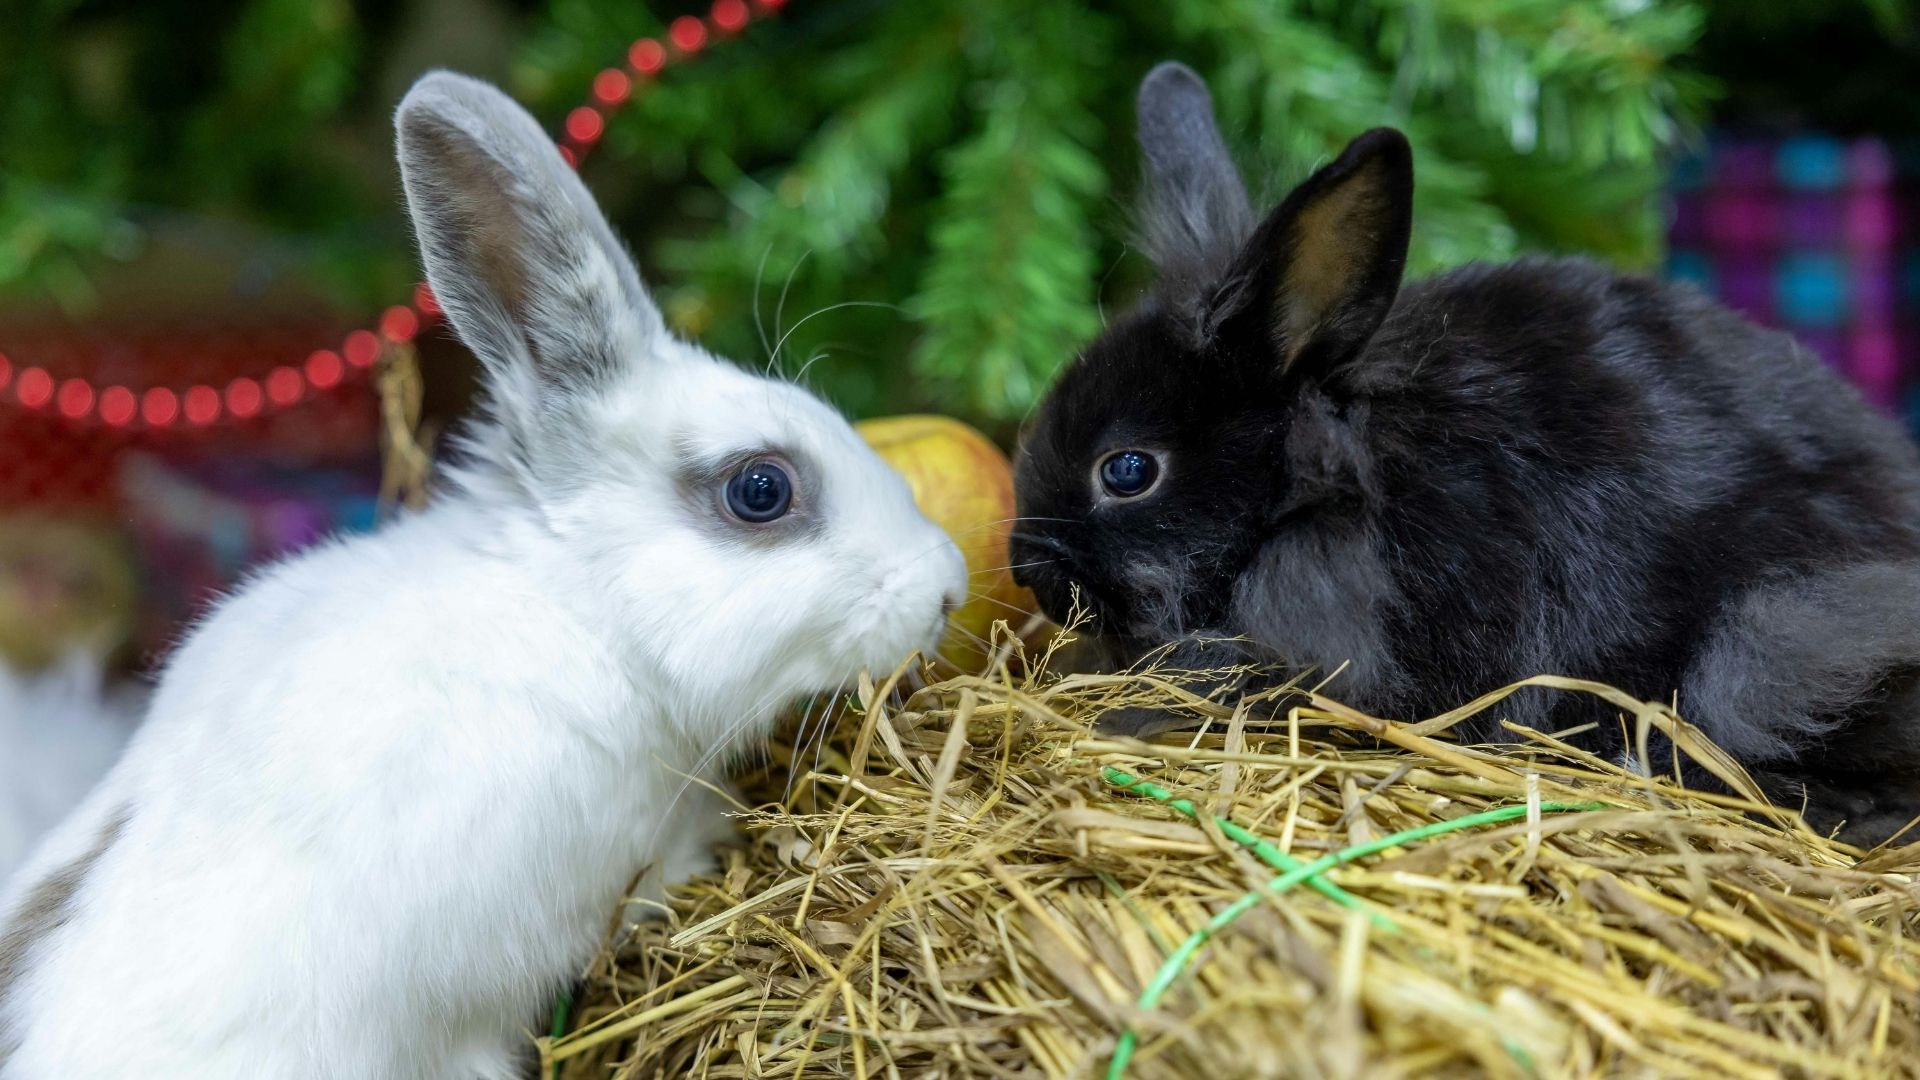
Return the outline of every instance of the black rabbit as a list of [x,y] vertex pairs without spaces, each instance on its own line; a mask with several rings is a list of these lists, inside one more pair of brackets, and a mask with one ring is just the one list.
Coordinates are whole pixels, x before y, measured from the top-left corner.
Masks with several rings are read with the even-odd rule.
[[[1116,321],[1062,373],[1021,442],[1013,565],[1056,620],[1081,596],[1098,639],[1121,664],[1174,642],[1167,666],[1203,669],[1251,659],[1344,670],[1331,691],[1358,707],[1400,719],[1423,719],[1530,674],[1553,673],[1603,680],[1648,699],[1670,699],[1785,802],[1807,797],[1813,822],[1876,843],[1920,812],[1920,454],[1905,435],[1790,337],[1752,325],[1690,289],[1567,258],[1467,266],[1401,288],[1414,190],[1410,146],[1395,130],[1367,131],[1258,223],[1215,126],[1205,85],[1186,67],[1163,63],[1141,85],[1138,129],[1146,160],[1144,230],[1161,282],[1136,310]],[[1516,696],[1502,715],[1550,731],[1595,722],[1584,745],[1614,755],[1623,750],[1618,714],[1583,696],[1539,690]],[[1167,713],[1121,712],[1108,726],[1138,733],[1176,721]],[[1469,739],[1499,739],[1490,719],[1460,732]]]

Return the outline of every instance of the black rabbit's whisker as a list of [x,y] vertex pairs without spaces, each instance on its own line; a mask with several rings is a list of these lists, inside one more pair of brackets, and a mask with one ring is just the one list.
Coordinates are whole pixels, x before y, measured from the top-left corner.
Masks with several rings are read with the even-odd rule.
[[979,576],[997,574],[1022,569],[1051,565],[1062,560],[1057,558],[1010,564],[973,571],[971,576]]

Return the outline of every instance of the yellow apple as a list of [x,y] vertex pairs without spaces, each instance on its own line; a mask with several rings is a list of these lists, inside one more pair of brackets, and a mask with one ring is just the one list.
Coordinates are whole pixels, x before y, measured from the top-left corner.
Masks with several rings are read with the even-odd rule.
[[980,432],[957,420],[935,415],[908,415],[872,419],[855,424],[858,431],[880,457],[904,476],[921,511],[951,536],[965,558],[970,578],[968,600],[953,614],[941,654],[958,666],[976,668],[985,655],[982,643],[996,620],[1004,620],[1017,632],[1037,606],[1031,593],[1014,582],[1008,568],[1008,536],[1015,513],[1011,463],[1005,454]]

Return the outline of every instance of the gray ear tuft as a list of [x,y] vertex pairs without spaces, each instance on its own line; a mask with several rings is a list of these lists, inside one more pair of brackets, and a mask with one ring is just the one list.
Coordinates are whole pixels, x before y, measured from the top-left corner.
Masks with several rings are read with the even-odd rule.
[[1145,245],[1162,274],[1163,291],[1192,293],[1204,288],[1210,275],[1224,269],[1255,224],[1248,195],[1216,125],[1211,98],[1201,78],[1186,65],[1169,61],[1155,66],[1142,81],[1137,98],[1138,138],[1144,155],[1145,179],[1141,217]]
[[661,320],[628,256],[586,189],[532,116],[489,84],[456,74],[436,71],[421,78],[403,99],[396,113],[398,154],[405,191],[428,280],[456,332],[486,365],[499,418],[511,430],[535,423],[556,405],[600,384],[645,354],[649,336],[661,332]]

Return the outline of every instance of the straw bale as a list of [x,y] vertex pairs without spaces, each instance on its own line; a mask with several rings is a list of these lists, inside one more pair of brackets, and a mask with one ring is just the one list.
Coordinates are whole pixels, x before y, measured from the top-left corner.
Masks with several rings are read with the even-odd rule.
[[[1127,1077],[1920,1077],[1920,846],[1859,852],[1741,798],[1697,792],[1583,753],[1558,736],[1510,726],[1514,746],[1473,748],[1449,741],[1445,729],[1469,713],[1498,708],[1504,691],[1424,724],[1387,723],[1304,688],[1228,707],[1194,698],[1160,675],[1056,676],[1007,645],[1013,664],[907,691],[907,673],[861,688],[832,721],[774,740],[765,763],[744,777],[743,847],[726,853],[721,871],[678,890],[665,917],[617,932],[587,975],[560,1037],[541,1040],[548,1070],[566,1080],[672,1077],[1105,1077],[1124,1031],[1138,1036]],[[1515,819],[1400,843],[1279,893],[1261,891],[1277,871],[1229,834],[1266,841],[1278,858],[1304,861],[1503,806]],[[1522,683],[1607,697],[1631,730],[1661,731],[1743,791],[1744,774],[1665,706],[1571,679]],[[1102,710],[1130,705],[1182,707],[1205,724],[1146,743],[1096,735],[1091,722]],[[1244,912],[1194,953],[1153,1008],[1139,1001],[1168,956],[1205,923],[1252,893]],[[1195,816],[1114,780],[1124,774],[1191,803]]]

